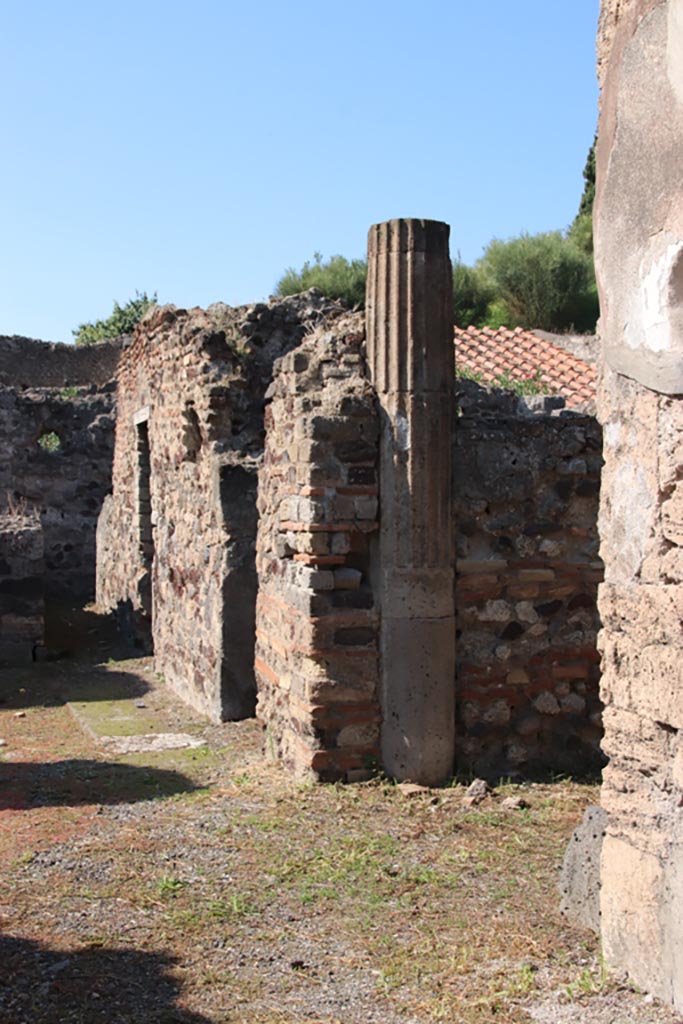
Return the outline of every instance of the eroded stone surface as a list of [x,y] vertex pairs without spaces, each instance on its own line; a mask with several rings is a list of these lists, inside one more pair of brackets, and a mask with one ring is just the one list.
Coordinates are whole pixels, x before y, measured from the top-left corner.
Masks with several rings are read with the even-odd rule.
[[599,641],[603,652],[604,749],[610,761],[603,775],[601,803],[608,817],[601,856],[601,933],[607,962],[626,969],[640,986],[683,1009],[683,835],[680,818],[683,799],[683,641],[682,637],[683,501],[681,497],[683,418],[681,395],[683,391],[683,193],[680,182],[680,159],[683,142],[683,8],[682,0],[605,0],[601,18],[600,55],[603,86],[597,163],[596,260],[601,291],[601,331],[606,360],[597,407],[605,432],[600,527],[606,578],[598,596],[603,628]]
[[378,646],[378,609],[370,569],[370,547],[377,528],[377,456],[379,423],[374,394],[366,377],[361,350],[364,334],[363,316],[356,313],[317,329],[299,348],[277,362],[266,417],[266,446],[259,484],[258,578],[256,673],[259,693],[257,714],[264,727],[266,752],[281,759],[296,775],[352,781],[367,776],[379,759]]
[[35,647],[43,641],[44,629],[44,577],[43,536],[39,516],[35,513],[24,512],[0,515],[0,666],[32,663]]
[[341,308],[313,291],[294,298],[234,309],[218,303],[205,311],[153,306],[141,323],[121,360],[112,496],[107,499],[98,526],[98,606],[118,613],[130,629],[151,630],[157,671],[185,699],[217,721],[252,715],[256,699],[253,669],[255,601],[256,472],[263,445],[263,405],[275,358],[296,346],[309,328],[328,315],[338,315]]
[[29,339],[0,337],[0,428],[4,441],[3,457],[0,461],[0,495],[17,507],[23,505],[39,515],[44,537],[44,584],[47,595],[56,599],[92,600],[95,588],[95,534],[97,519],[104,497],[111,485],[115,405],[115,373],[121,345],[113,343],[83,347],[50,344]]
[[561,912],[569,917],[571,921],[579,926],[600,933],[600,869],[602,848],[607,819],[606,811],[602,807],[593,806],[586,809],[582,822],[574,832],[564,858],[560,882],[561,902],[560,906]]
[[458,381],[459,410],[453,448],[454,504],[454,541],[457,550],[456,601],[459,636],[457,651],[457,753],[459,767],[493,778],[554,772],[588,772],[601,767],[599,679],[597,588],[604,572],[598,554],[597,512],[600,484],[602,437],[596,420],[585,414],[520,416],[509,396],[488,394],[472,382]]
[[387,771],[398,779],[436,786],[449,778],[453,771],[455,719],[453,683],[455,671],[451,469],[451,450],[454,414],[453,393],[454,367],[451,268],[448,249],[449,227],[441,222],[406,219],[375,225],[369,231],[366,315],[369,370],[381,410],[380,477],[381,510],[378,566],[381,614],[382,761]]

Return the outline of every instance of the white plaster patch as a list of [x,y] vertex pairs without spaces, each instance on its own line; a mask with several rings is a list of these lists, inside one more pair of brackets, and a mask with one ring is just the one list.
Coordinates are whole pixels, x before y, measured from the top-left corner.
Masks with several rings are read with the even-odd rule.
[[667,75],[672,88],[679,102],[683,103],[683,0],[669,0],[667,15],[667,38],[666,61]]
[[612,520],[610,545],[613,551],[612,572],[613,577],[631,580],[639,574],[653,527],[654,513],[654,499],[647,474],[642,467],[625,459],[619,466],[613,478],[612,491]]
[[[644,344],[649,350],[657,352],[668,351],[676,347],[678,333],[673,330],[672,316],[679,312],[678,308],[679,300],[672,292],[671,286],[674,269],[683,256],[683,242],[678,239],[669,240],[662,251],[662,242],[658,239],[647,250],[641,262],[639,272],[640,290],[635,302],[639,307],[632,311],[635,315],[630,316],[624,334],[625,344],[634,349]],[[667,233],[668,240],[673,237]]]
[[616,447],[620,440],[622,428],[620,421],[611,421],[604,425],[604,442],[605,448],[612,448]]
[[108,750],[114,753],[121,754],[140,753],[178,749],[188,749],[197,748],[205,745],[205,741],[187,734],[177,733],[160,733],[129,736],[101,736],[98,741]]
[[397,413],[395,420],[395,444],[398,451],[410,451],[410,425],[408,417],[401,413]]

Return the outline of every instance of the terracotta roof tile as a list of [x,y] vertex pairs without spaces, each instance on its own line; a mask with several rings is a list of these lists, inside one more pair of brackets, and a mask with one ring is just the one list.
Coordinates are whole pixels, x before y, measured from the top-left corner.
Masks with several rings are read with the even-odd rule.
[[504,375],[516,380],[538,379],[553,392],[564,396],[568,408],[587,405],[595,400],[596,376],[594,367],[550,342],[520,328],[513,330],[501,328],[495,331],[488,327],[478,329],[470,325],[466,328],[455,327],[456,363],[460,368],[480,376],[484,383],[494,383],[496,377]]

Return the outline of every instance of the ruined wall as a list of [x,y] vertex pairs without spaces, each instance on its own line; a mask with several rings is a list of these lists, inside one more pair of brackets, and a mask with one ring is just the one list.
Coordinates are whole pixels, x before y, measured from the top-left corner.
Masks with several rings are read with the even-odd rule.
[[20,388],[56,388],[105,385],[114,379],[122,347],[128,339],[122,338],[85,346],[41,341],[18,336],[0,336],[0,384],[7,387]]
[[97,599],[99,607],[117,611],[130,628],[142,633],[151,626],[156,669],[181,696],[215,720],[244,717],[253,712],[255,697],[253,666],[255,589],[254,544],[256,533],[256,462],[263,445],[263,399],[274,358],[298,343],[309,325],[340,310],[314,292],[291,299],[233,310],[219,303],[205,311],[158,307],[148,312],[121,360],[112,496],[106,500],[98,527]]
[[115,399],[114,386],[101,388],[80,388],[76,393],[50,389],[29,389],[22,391],[0,388],[0,430],[5,441],[0,463],[0,499],[4,505],[8,495],[12,501],[24,500],[40,514],[44,535],[45,557],[45,583],[48,594],[86,600],[94,596],[95,568],[95,535],[97,519],[104,497],[110,487]]
[[95,531],[98,514],[111,482],[115,404],[115,386],[112,380],[119,351],[117,344],[94,346],[93,350],[13,338],[0,340],[0,426],[4,444],[0,460],[0,506],[23,501],[40,514],[44,536],[46,593],[50,596],[87,601],[94,596],[95,570]]
[[44,611],[43,588],[43,541],[40,519],[35,513],[17,512],[0,515],[0,666],[32,663],[35,647],[43,642]]
[[601,799],[608,821],[601,857],[601,930],[606,961],[627,970],[639,985],[683,1009],[683,833],[680,808],[683,801],[683,548],[683,329],[681,276],[683,263],[683,196],[680,173],[683,132],[683,6],[682,0],[634,0],[620,5],[603,3],[601,53],[603,86],[597,157],[597,193],[594,219],[597,268],[602,304],[601,334],[606,362],[597,405],[605,437],[600,527],[606,579],[599,592],[603,650],[604,750],[611,760],[604,773]]
[[594,417],[544,408],[559,402],[533,400],[539,407],[535,412],[512,396],[487,392],[473,383],[459,382],[460,411],[453,450],[453,475],[455,483],[456,600],[458,619],[457,666],[457,753],[459,766],[489,777],[535,775],[550,770],[582,774],[600,767],[601,710],[598,695],[599,676],[597,590],[603,567],[598,557],[597,514],[601,464],[601,431]]
[[266,731],[266,750],[300,776],[311,774],[323,780],[363,778],[379,756],[378,649],[378,616],[372,584],[370,540],[377,532],[377,443],[379,426],[373,391],[365,378],[360,350],[365,330],[360,314],[340,319],[331,333],[322,329],[277,364],[266,421],[266,449],[259,483],[258,594],[256,668],[259,696],[257,714]]

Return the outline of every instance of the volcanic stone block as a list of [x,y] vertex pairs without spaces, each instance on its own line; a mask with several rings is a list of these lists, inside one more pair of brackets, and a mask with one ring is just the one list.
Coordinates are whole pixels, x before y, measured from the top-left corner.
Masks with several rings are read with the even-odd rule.
[[381,600],[381,647],[382,759],[385,770],[397,778],[429,785],[444,783],[452,773],[454,762],[454,645],[453,558],[451,516],[451,433],[453,414],[452,276],[448,250],[449,227],[443,223],[419,220],[397,220],[373,226],[369,232],[366,316],[368,359],[381,410],[380,469],[381,510],[379,560]]

